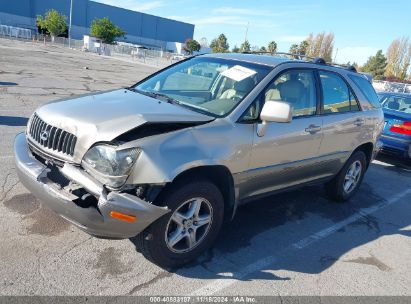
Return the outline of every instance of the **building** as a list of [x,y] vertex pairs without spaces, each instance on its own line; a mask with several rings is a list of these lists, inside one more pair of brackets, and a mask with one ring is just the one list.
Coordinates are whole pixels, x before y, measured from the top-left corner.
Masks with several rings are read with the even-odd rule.
[[[194,25],[169,19],[129,10],[99,3],[87,0],[73,0],[73,8],[71,37],[74,39],[83,39],[83,35],[88,35],[90,26],[93,20],[98,18],[109,17],[111,21],[120,27],[127,33],[125,41],[146,46],[150,48],[166,49],[167,42],[177,42],[182,43],[189,38],[193,38]],[[31,29],[37,33],[36,18],[37,15],[44,15],[47,10],[54,9],[68,17],[70,13],[70,0],[0,0],[0,24]]]

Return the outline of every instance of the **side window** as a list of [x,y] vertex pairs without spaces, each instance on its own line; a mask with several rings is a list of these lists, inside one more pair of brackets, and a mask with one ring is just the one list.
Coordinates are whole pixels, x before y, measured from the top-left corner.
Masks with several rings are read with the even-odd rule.
[[265,101],[270,100],[279,100],[287,102],[291,104],[293,108],[293,117],[312,115],[316,114],[317,97],[316,93],[315,76],[314,72],[310,70],[288,70],[275,79],[267,88],[264,93]]
[[354,82],[365,96],[372,105],[376,108],[380,108],[381,106],[377,95],[373,87],[369,81],[363,76],[352,75],[348,75]]
[[323,93],[324,113],[337,113],[353,111],[359,111],[359,107],[354,95],[350,89],[342,78],[336,74],[322,71],[319,71]]

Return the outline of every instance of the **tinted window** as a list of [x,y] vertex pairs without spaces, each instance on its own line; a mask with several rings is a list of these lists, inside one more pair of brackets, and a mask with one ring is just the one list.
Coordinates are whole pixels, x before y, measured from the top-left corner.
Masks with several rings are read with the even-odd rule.
[[265,100],[281,100],[290,103],[293,107],[293,117],[312,115],[316,113],[316,89],[314,72],[309,70],[289,70],[282,74],[272,83],[268,87],[265,92]]
[[374,89],[368,80],[364,77],[353,75],[349,75],[349,76],[359,88],[363,94],[364,94],[367,99],[374,107],[379,108],[381,107],[378,97]]
[[338,113],[352,111],[358,111],[359,109],[358,104],[353,93],[346,83],[341,77],[334,73],[331,73],[320,71],[320,76],[323,94],[324,113]]

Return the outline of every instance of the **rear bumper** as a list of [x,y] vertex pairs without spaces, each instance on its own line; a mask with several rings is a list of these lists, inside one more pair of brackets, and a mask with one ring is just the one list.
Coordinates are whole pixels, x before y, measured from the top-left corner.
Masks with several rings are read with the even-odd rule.
[[[97,197],[98,201],[97,205],[84,208],[76,204],[74,200],[78,198],[62,188],[47,177],[48,170],[47,166],[34,158],[28,146],[24,132],[16,135],[14,146],[15,160],[17,173],[22,184],[36,197],[44,204],[61,216],[79,228],[92,235],[109,238],[129,238],[135,236],[160,217],[169,212],[169,208],[155,206],[143,200],[131,195],[123,193],[111,192],[107,194],[103,186],[84,171],[71,165],[65,164],[62,170],[63,174],[70,179],[81,185],[91,193]],[[110,211],[116,211],[137,217],[135,223],[124,222],[110,217]]]
[[382,147],[381,152],[385,154],[389,154],[405,158],[411,158],[411,140],[407,140],[386,135],[382,134],[381,137]]

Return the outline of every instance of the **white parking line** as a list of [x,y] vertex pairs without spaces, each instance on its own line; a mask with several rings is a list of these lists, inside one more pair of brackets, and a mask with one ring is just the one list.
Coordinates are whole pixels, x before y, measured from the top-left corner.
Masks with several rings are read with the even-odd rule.
[[[367,208],[360,209],[357,213],[344,220],[324,229],[301,240],[287,247],[282,250],[300,250],[334,233],[340,229],[368,215],[399,201],[401,199],[408,195],[411,195],[411,189],[406,190],[377,205]],[[261,270],[276,262],[277,257],[273,255],[270,255],[244,267],[241,271],[234,273],[221,273],[220,275],[228,278],[214,280],[210,283],[196,290],[191,293],[192,296],[209,295],[213,294],[230,286],[250,274]]]

